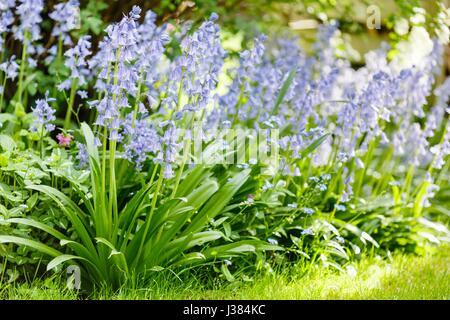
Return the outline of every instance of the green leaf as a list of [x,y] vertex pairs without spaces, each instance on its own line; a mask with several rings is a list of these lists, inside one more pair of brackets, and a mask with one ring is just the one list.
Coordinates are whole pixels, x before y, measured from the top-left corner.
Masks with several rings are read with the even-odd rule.
[[49,271],[55,268],[61,264],[67,261],[72,260],[87,260],[83,258],[78,256],[72,255],[67,255],[63,254],[55,258],[48,263],[47,268],[46,270]]
[[15,142],[10,136],[2,134],[0,134],[0,147],[1,147],[3,151],[8,151],[10,152],[14,150],[17,146]]
[[8,113],[4,113],[0,114],[0,123],[11,122],[11,123],[15,123],[17,121],[16,117],[12,114]]
[[219,246],[206,249],[202,252],[207,259],[219,258],[220,257],[229,257],[238,255],[243,253],[256,252],[255,246],[251,244],[251,242],[244,240],[233,243]]
[[181,259],[176,262],[172,265],[172,267],[176,267],[188,265],[198,262],[207,260],[206,259],[206,258],[202,253],[198,252],[191,252],[193,253],[189,253],[183,256],[183,259]]
[[166,269],[160,266],[155,266],[151,268],[150,267],[149,271],[159,272],[164,270]]
[[224,262],[221,267],[221,270],[225,277],[226,277],[227,281],[232,282],[236,281],[235,280],[235,277],[231,274],[226,264]]
[[205,205],[196,216],[193,220],[191,225],[184,231],[184,235],[198,231],[204,227],[207,223],[224,209],[231,199],[247,180],[251,171],[250,169],[246,169],[239,172],[229,179],[227,183],[218,190],[208,201]]
[[31,219],[23,218],[12,218],[8,219],[3,222],[0,219],[0,223],[12,223],[26,225],[34,227],[44,231],[53,236],[59,239],[65,239],[66,237],[65,235],[58,231],[45,224]]
[[281,88],[276,100],[272,113],[275,114],[279,111],[279,107],[283,101],[284,98],[289,88],[293,81],[297,71],[297,66],[295,66],[290,72],[287,77]]
[[62,253],[57,250],[46,245],[40,242],[33,240],[15,236],[0,235],[0,243],[13,243],[30,247],[42,253],[46,254],[50,256],[55,257],[62,255]]
[[86,149],[90,157],[92,157],[98,164],[99,162],[99,156],[97,147],[95,141],[95,137],[90,127],[84,122],[82,123],[81,124],[81,129],[86,142]]
[[124,254],[116,249],[114,245],[109,241],[105,239],[100,237],[96,237],[95,239],[97,243],[101,243],[105,245],[111,249],[110,255],[109,255],[108,259],[112,258],[121,269],[123,271],[127,273],[128,273],[128,265]]
[[88,229],[82,219],[85,215],[83,211],[69,198],[61,192],[51,187],[46,186],[42,185],[31,185],[26,187],[27,188],[45,193],[47,195],[54,201],[55,201],[62,210],[68,217],[76,231],[78,235],[88,250],[92,252],[96,252],[95,246],[93,245],[90,233],[89,233]]
[[327,139],[330,134],[328,132],[317,139],[305,148],[301,153],[302,157],[304,157],[311,153],[317,148]]

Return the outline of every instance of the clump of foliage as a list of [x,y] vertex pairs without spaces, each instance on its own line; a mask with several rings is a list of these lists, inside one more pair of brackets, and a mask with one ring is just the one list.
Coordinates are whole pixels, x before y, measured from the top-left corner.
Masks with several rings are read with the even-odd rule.
[[[262,35],[255,38],[252,46],[233,58],[222,47],[218,15],[213,13],[198,26],[157,24],[155,13],[135,7],[118,22],[108,26],[95,52],[90,33],[96,28],[79,28],[79,1],[73,0],[55,5],[49,16],[57,45],[47,48],[40,41],[44,1],[9,0],[0,9],[1,43],[0,162],[0,252],[4,258],[3,267],[23,265],[22,274],[33,272],[32,266],[45,265],[47,271],[69,264],[80,266],[83,285],[113,287],[146,282],[166,268],[176,273],[195,268],[220,272],[227,280],[248,279],[254,270],[272,270],[273,266],[291,263],[332,266],[338,269],[365,253],[383,254],[393,250],[421,253],[427,245],[449,240],[449,232],[438,216],[448,210],[448,175],[450,147],[449,100],[450,79],[441,84],[435,83],[442,59],[442,50],[448,39],[432,38],[421,23],[414,24],[408,36],[398,41],[394,57],[388,45],[366,55],[366,66],[357,70],[346,60],[336,55],[337,24],[321,25],[311,56],[304,53],[296,38],[268,39]],[[15,45],[22,49],[20,57],[13,54]]]

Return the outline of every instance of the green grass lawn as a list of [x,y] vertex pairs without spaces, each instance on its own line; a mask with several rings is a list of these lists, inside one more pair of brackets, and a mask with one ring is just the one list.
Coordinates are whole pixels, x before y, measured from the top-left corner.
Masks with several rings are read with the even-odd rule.
[[293,269],[287,273],[261,276],[252,282],[231,283],[212,286],[206,291],[196,278],[186,281],[181,281],[174,278],[168,278],[156,281],[149,288],[136,290],[124,289],[116,293],[111,293],[104,290],[98,291],[89,297],[80,297],[73,291],[67,289],[53,278],[19,285],[2,285],[0,292],[0,298],[5,299],[78,299],[82,298],[99,299],[450,299],[450,246],[440,248],[433,254],[421,257],[414,256],[396,255],[391,260],[367,259],[352,268],[348,268],[346,273],[318,269],[310,272],[305,276],[301,277],[300,272]]

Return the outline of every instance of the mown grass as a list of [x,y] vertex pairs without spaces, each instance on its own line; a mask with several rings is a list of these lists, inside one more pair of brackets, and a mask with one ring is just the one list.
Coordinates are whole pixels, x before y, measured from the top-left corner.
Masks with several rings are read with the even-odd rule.
[[191,279],[181,281],[170,277],[155,279],[154,283],[143,289],[123,289],[113,293],[106,290],[97,290],[89,296],[80,295],[73,291],[67,289],[58,278],[50,278],[29,283],[1,285],[0,294],[0,299],[218,299],[222,300],[231,299],[351,299],[446,299],[450,299],[450,246],[445,246],[433,253],[422,257],[407,255],[396,255],[390,259],[384,260],[374,258],[367,259],[347,269],[346,273],[321,269],[313,270],[304,276],[295,273],[300,270],[293,269],[280,273],[256,277],[253,282],[245,282],[212,285],[210,280],[209,289],[195,277]]

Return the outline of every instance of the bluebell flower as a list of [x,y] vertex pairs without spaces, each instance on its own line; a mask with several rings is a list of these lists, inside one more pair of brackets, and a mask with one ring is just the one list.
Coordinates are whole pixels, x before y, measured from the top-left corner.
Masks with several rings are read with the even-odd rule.
[[[215,22],[218,16],[213,14],[210,19],[205,22],[192,34],[183,39],[181,43],[182,55],[177,57],[170,71],[170,83],[167,89],[169,93],[169,97],[165,101],[165,105],[171,108],[176,107],[184,111],[195,111],[204,109],[211,101],[212,96],[211,93],[216,88],[218,81],[218,77],[221,70],[226,53],[221,45],[220,36],[220,28]],[[183,92],[189,97],[189,101],[183,106],[178,99],[180,85],[182,85]]]
[[18,0],[19,4],[16,8],[16,12],[19,17],[20,21],[19,25],[13,27],[14,38],[23,42],[25,41],[25,33],[29,33],[31,42],[41,39],[40,28],[40,24],[42,21],[41,13],[44,7],[44,3],[43,0]]
[[10,57],[9,61],[6,61],[0,64],[0,70],[3,71],[7,79],[9,79],[13,80],[18,76],[19,66],[16,62],[16,58],[14,55]]
[[0,5],[0,51],[1,53],[4,49],[4,39],[3,35],[9,32],[11,26],[14,22],[14,16],[12,10],[15,6],[15,0],[4,0]]
[[167,26],[165,25],[159,27],[155,24],[156,18],[156,14],[151,11],[147,11],[145,16],[144,23],[138,26],[139,39],[138,44],[138,52],[137,59],[134,66],[138,73],[141,81],[147,88],[146,96],[149,102],[150,106],[157,104],[160,98],[160,90],[155,88],[155,84],[163,78],[163,74],[166,70],[160,67],[165,51],[165,47],[171,39],[166,31]]
[[274,187],[272,183],[271,184],[269,180],[265,180],[263,185],[262,187],[262,191],[264,192],[268,190],[273,188]]
[[16,0],[3,0],[0,4],[0,11],[8,11],[6,10],[10,9],[14,8],[16,4]]
[[313,44],[313,48],[318,54],[319,58],[318,60],[321,66],[327,66],[331,65],[336,61],[335,50],[332,41],[333,39],[339,31],[339,23],[334,20],[327,24],[323,24],[319,26],[317,34],[315,43]]
[[87,99],[88,98],[88,94],[87,91],[83,90],[78,90],[77,93],[78,96],[83,99]]
[[144,119],[136,119],[133,126],[132,114],[129,114],[124,125],[124,132],[127,140],[124,146],[125,154],[125,158],[131,162],[135,163],[137,170],[141,169],[143,163],[151,154],[154,155],[162,151],[161,140],[155,128],[151,124],[150,122]]
[[429,154],[429,142],[426,135],[426,131],[422,129],[419,123],[412,123],[404,122],[400,125],[400,129],[396,132],[394,134],[392,141],[393,144],[396,149],[398,155],[403,156],[405,162],[415,166],[418,166],[426,162],[426,158]]
[[438,144],[431,147],[430,151],[434,156],[434,160],[432,164],[434,169],[442,169],[445,163],[445,159],[449,154],[450,156],[450,121],[447,120],[447,124],[445,130],[445,134],[441,142],[441,143]]
[[81,168],[85,168],[89,167],[89,156],[85,145],[81,143],[78,142],[76,143],[78,151],[76,154],[76,158],[78,161],[78,167]]
[[[86,80],[90,72],[88,68],[87,58],[91,53],[90,49],[91,47],[90,36],[82,36],[78,41],[75,47],[71,48],[66,51],[64,55],[66,58],[65,62],[65,66],[69,68],[70,72],[69,79],[77,79],[77,86],[83,86],[86,82]],[[63,83],[60,87],[60,89],[65,90],[71,87],[71,81],[66,81],[70,84]]]
[[[223,120],[227,120],[228,117],[234,117],[234,115],[240,111],[237,108],[238,100],[242,95],[247,96],[252,90],[250,83],[252,83],[259,66],[263,60],[263,55],[265,51],[264,42],[266,39],[266,35],[262,35],[254,39],[254,44],[252,49],[246,50],[240,53],[240,63],[239,68],[232,70],[233,74],[233,81],[228,90],[228,93],[220,97],[219,101],[223,114]],[[246,113],[241,111],[241,115]],[[249,97],[249,101],[253,98]]]
[[308,178],[309,181],[314,183],[318,183],[320,180],[318,177],[312,176]]
[[80,21],[80,5],[78,0],[69,0],[69,1],[61,3],[56,4],[53,11],[48,16],[56,22],[53,28],[51,35],[57,37],[62,37],[64,45],[71,45],[72,43],[69,32],[79,27]]
[[32,108],[32,112],[35,118],[30,129],[32,131],[38,131],[42,127],[45,132],[51,132],[55,129],[55,125],[52,122],[56,120],[55,113],[56,111],[47,103],[51,102],[56,101],[56,99],[48,97],[48,92],[47,92],[44,99],[38,99],[36,102],[36,107]]
[[163,175],[164,179],[170,179],[174,177],[174,173],[173,168],[171,164],[166,163],[163,168]]

